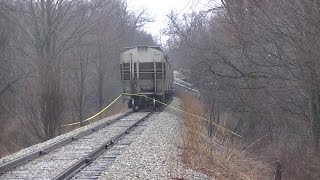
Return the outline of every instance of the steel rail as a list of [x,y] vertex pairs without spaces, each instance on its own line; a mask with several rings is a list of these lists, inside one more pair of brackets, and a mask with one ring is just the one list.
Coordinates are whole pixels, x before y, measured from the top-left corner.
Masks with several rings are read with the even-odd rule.
[[0,165],[0,175],[16,167],[24,164],[27,162],[37,158],[50,152],[54,150],[67,144],[77,140],[83,137],[91,134],[94,132],[111,125],[118,121],[119,120],[133,113],[134,112],[130,111],[114,119],[107,121],[84,131],[80,132],[74,136],[66,138],[60,141],[53,143],[38,150],[29,153],[6,163]]
[[54,180],[62,180],[71,178],[73,176],[80,171],[80,170],[89,165],[103,153],[108,150],[112,147],[119,141],[131,132],[143,122],[151,116],[154,112],[151,112],[145,116],[126,129],[126,130],[112,138],[112,139],[107,141],[100,146],[89,154],[84,157],[75,163],[67,169],[54,178]]

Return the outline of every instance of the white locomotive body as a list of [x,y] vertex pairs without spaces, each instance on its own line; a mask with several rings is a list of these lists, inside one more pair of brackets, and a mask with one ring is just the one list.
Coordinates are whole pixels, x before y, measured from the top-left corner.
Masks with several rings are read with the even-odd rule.
[[[124,93],[132,94],[129,101],[128,106],[130,108],[142,108],[146,106],[151,103],[153,103],[151,99],[155,99],[164,102],[172,95],[173,72],[169,63],[163,51],[159,47],[153,46],[138,46],[136,47],[127,48],[127,50],[121,54],[121,58],[120,63],[122,87]],[[150,98],[146,98],[138,95],[148,96]]]

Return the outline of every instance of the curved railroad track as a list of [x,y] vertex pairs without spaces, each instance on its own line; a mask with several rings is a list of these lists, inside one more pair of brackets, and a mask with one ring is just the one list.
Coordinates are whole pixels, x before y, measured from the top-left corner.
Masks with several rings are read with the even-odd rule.
[[[142,123],[154,112],[137,112],[135,113],[127,113],[113,120],[106,122],[86,131],[80,133],[73,137],[68,138],[48,146],[40,150],[31,153],[10,162],[0,165],[0,179],[67,179],[71,178],[80,179],[93,179],[98,178],[103,171],[110,165],[125,147],[129,146],[132,141],[142,132],[145,127]],[[137,129],[137,131],[132,130]]]

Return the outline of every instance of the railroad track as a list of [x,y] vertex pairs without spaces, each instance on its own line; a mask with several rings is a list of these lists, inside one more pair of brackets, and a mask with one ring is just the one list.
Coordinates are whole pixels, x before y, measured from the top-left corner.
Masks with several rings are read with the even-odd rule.
[[71,178],[76,179],[97,179],[103,171],[113,162],[120,153],[123,150],[143,131],[146,126],[144,123],[154,112],[137,112],[135,113],[127,113],[115,119],[99,125],[95,127],[70,138],[68,138],[48,146],[42,149],[24,156],[0,166],[0,179],[67,179]]

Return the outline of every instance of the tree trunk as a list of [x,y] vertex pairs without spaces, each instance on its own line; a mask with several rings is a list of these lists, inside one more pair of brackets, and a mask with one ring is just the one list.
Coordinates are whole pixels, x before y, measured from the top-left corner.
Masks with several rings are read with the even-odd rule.
[[312,131],[313,138],[315,150],[319,150],[320,131],[320,105],[319,94],[317,90],[311,90],[310,94],[309,103],[310,119]]

